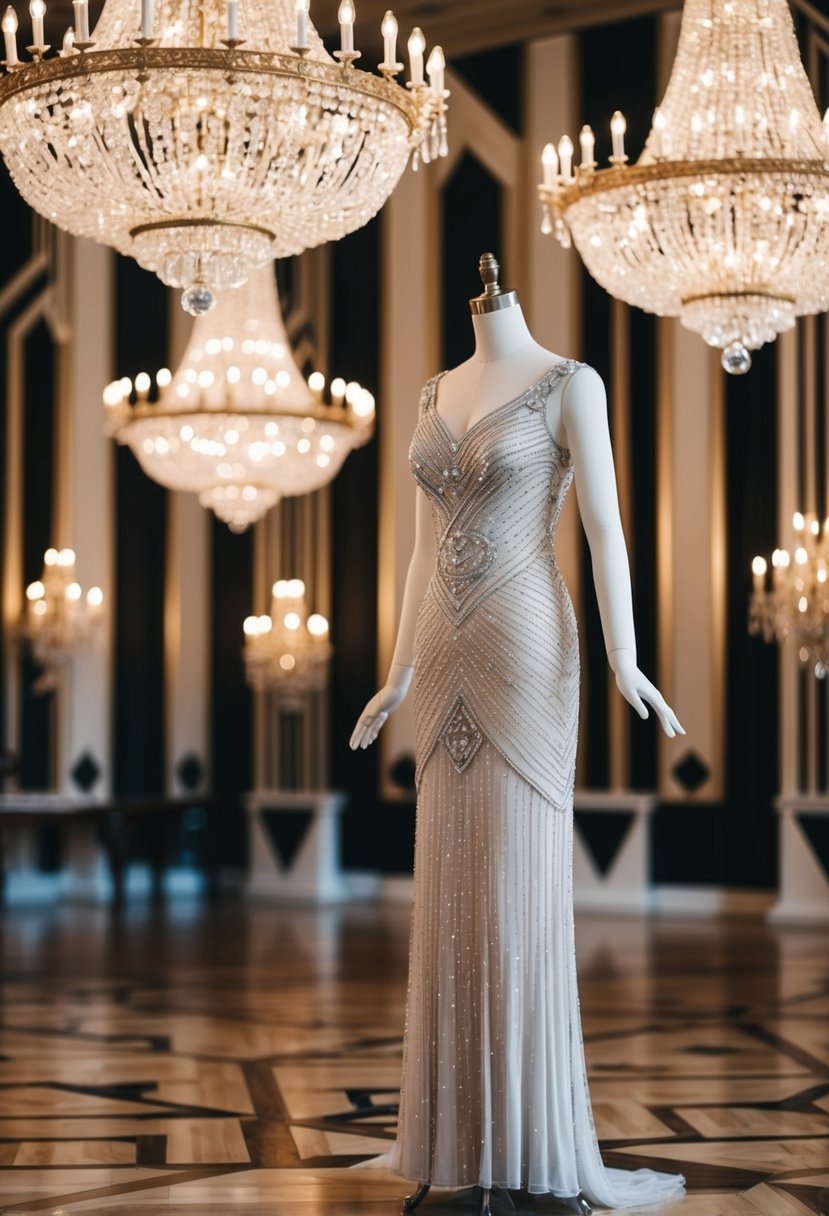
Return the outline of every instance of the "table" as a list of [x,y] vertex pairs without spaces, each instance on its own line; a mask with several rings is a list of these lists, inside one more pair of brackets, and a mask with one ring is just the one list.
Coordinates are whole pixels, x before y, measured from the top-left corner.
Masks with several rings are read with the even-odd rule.
[[124,901],[125,877],[132,828],[140,821],[155,820],[158,828],[151,836],[151,861],[154,897],[162,893],[164,872],[169,861],[172,838],[171,828],[187,811],[198,808],[205,811],[206,819],[200,860],[207,878],[208,892],[212,896],[218,893],[219,883],[218,827],[220,800],[215,797],[199,795],[100,799],[92,797],[28,791],[0,793],[0,900],[5,886],[4,835],[6,829],[56,824],[65,831],[80,826],[92,827],[107,858],[113,889],[113,900],[117,905]]

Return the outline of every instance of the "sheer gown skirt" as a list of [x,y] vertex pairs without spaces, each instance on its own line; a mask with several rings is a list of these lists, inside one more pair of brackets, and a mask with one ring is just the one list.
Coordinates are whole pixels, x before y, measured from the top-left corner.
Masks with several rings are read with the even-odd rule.
[[604,1168],[598,1149],[587,1087],[577,991],[572,904],[572,806],[557,810],[509,765],[489,741],[485,741],[461,781],[444,746],[435,748],[420,781],[408,1001],[399,1128],[389,1165],[403,1177],[444,1187],[495,1186],[568,1197],[583,1191],[593,1202],[614,1207],[653,1202],[682,1193],[683,1178],[646,1169],[631,1172]]
[[421,777],[404,1075],[399,1138],[393,1159],[403,1176],[449,1187],[482,1184],[568,1195],[578,1193],[571,1088],[573,1041],[573,1009],[577,1007],[574,973],[567,960],[572,950],[572,918],[560,914],[570,904],[572,812],[554,809],[505,762],[487,740],[461,781],[444,747],[436,748]]

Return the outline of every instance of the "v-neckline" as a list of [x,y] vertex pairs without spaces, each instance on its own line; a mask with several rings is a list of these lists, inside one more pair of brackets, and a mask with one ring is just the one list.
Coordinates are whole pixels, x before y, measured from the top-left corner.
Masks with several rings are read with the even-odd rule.
[[531,383],[518,395],[489,411],[470,425],[460,438],[456,437],[441,414],[438,408],[438,385],[450,369],[446,369],[437,374],[432,381],[432,409],[453,449],[457,449],[482,425],[520,402],[556,372],[568,360],[559,360],[554,366],[549,369],[541,376]]

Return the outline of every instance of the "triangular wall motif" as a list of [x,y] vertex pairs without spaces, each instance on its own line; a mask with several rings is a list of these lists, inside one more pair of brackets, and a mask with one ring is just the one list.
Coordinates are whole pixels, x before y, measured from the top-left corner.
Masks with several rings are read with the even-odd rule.
[[290,870],[313,820],[313,812],[307,811],[261,810],[261,819],[264,825],[275,853],[285,871]]
[[620,851],[635,818],[634,812],[627,811],[583,811],[575,810],[574,821],[580,838],[598,871],[603,876],[607,875]]
[[797,814],[797,821],[825,875],[829,880],[829,816],[805,812]]

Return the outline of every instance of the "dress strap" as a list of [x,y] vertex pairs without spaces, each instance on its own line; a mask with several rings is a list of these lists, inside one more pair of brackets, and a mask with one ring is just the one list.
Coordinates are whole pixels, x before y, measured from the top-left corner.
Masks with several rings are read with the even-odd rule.
[[430,378],[424,385],[421,391],[419,402],[418,417],[422,416],[425,412],[434,407],[434,403],[436,395],[436,386],[441,377],[444,373],[440,372]]

